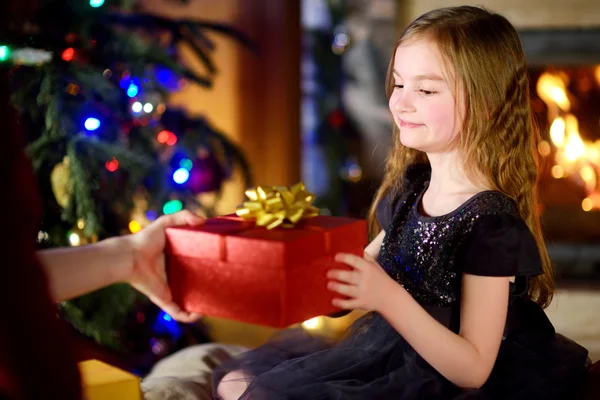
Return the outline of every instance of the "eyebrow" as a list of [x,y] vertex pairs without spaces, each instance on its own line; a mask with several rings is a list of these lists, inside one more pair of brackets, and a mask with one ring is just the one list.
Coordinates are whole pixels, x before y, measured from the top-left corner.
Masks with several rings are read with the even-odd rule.
[[[440,81],[445,81],[445,79],[435,74],[422,74],[414,77],[414,80],[419,81],[425,80]],[[401,77],[399,73],[395,70],[393,70],[393,74],[394,74],[399,77]]]

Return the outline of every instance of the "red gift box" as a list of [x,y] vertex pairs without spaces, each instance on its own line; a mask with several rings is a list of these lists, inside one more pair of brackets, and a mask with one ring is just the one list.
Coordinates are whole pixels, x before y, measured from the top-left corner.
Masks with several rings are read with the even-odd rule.
[[362,256],[367,242],[365,221],[339,217],[318,216],[301,221],[293,228],[279,228],[268,230],[234,216],[227,216],[208,219],[204,225],[196,228],[182,227],[166,229],[167,244],[166,251],[168,277],[174,300],[187,311],[245,322],[276,327],[285,327],[317,316],[330,314],[340,310],[330,303],[336,295],[326,288],[327,283],[326,272],[333,268],[343,269],[349,267],[334,261],[334,254],[341,252],[350,253]]

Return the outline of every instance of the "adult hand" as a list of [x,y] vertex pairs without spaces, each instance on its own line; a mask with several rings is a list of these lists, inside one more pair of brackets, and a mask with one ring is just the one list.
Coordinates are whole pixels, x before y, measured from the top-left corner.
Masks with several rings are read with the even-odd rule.
[[177,321],[189,323],[197,320],[201,316],[198,314],[185,312],[174,302],[167,281],[164,252],[166,242],[165,229],[168,227],[185,225],[196,226],[204,223],[204,219],[187,210],[162,216],[140,231],[126,237],[129,241],[132,249],[133,259],[128,281],[134,288],[146,295],[149,299]]

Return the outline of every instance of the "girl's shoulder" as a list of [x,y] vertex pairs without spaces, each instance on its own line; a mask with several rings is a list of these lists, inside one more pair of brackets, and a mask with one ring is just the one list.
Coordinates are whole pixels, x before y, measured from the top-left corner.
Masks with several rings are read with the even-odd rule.
[[506,209],[493,212],[478,214],[470,230],[466,236],[460,255],[463,272],[477,275],[492,276],[531,276],[543,273],[542,263],[538,246],[534,236],[525,222],[517,212]]

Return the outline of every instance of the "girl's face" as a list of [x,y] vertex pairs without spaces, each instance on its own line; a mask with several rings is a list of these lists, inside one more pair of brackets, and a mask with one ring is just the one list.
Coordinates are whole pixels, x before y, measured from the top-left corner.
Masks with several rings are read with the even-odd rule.
[[451,144],[461,130],[464,113],[464,104],[461,100],[458,107],[450,88],[453,83],[448,81],[450,74],[445,71],[441,56],[436,46],[430,40],[418,39],[401,45],[397,48],[394,60],[393,76],[394,80],[394,89],[389,101],[389,106],[395,122],[399,129],[401,143],[405,146],[431,154],[436,153],[443,153],[451,150]]

